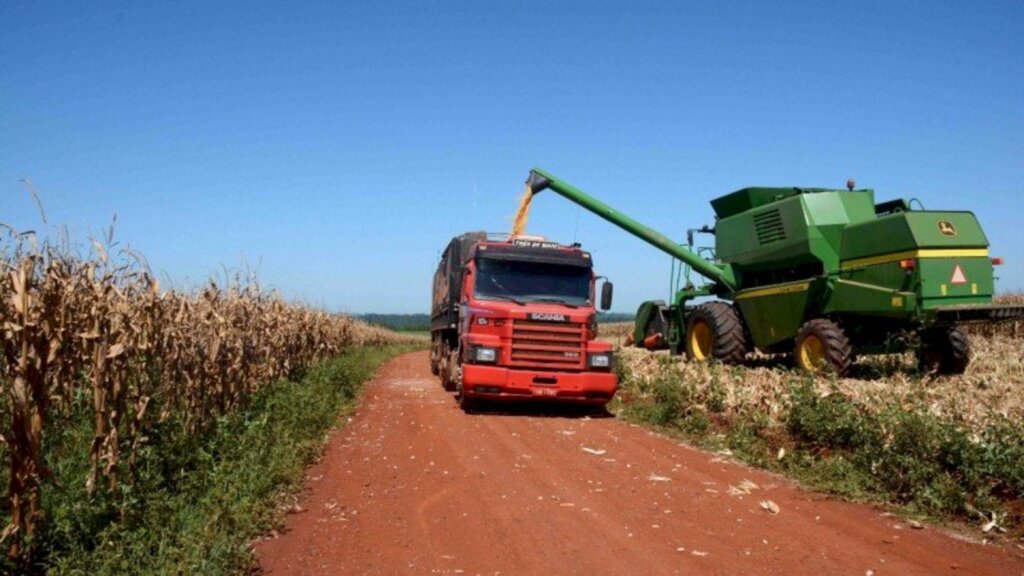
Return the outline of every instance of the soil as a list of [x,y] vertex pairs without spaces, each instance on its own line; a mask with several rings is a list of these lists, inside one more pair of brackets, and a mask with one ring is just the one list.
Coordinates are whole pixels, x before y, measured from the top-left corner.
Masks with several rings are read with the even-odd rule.
[[257,558],[266,574],[796,574],[1024,574],[1024,559],[1015,547],[986,544],[930,526],[917,528],[875,506],[842,502],[802,489],[784,478],[750,468],[721,455],[700,451],[598,412],[535,406],[494,406],[467,415],[430,373],[427,352],[416,352],[391,360],[367,386],[360,407],[345,427],[334,432],[320,461],[309,469],[305,494],[282,530],[253,543]]

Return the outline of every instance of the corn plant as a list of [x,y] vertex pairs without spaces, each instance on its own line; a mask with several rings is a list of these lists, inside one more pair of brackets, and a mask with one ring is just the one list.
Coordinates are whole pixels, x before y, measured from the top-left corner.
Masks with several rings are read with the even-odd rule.
[[2,329],[0,364],[0,391],[7,399],[1,410],[5,425],[0,443],[7,460],[7,505],[10,521],[0,536],[14,560],[28,562],[33,535],[44,520],[40,497],[50,478],[43,449],[47,431],[61,424],[75,396],[84,394],[92,400],[94,437],[90,447],[91,470],[85,485],[90,493],[102,491],[116,498],[120,486],[132,483],[137,460],[150,426],[174,416],[191,432],[207,428],[269,381],[293,375],[353,345],[374,345],[395,341],[395,333],[366,325],[345,316],[286,302],[280,295],[263,290],[255,279],[240,275],[190,291],[162,290],[139,256],[124,249],[111,256],[114,245],[110,236],[83,256],[67,243],[39,245],[32,235],[18,235],[9,229],[0,243],[0,325]]

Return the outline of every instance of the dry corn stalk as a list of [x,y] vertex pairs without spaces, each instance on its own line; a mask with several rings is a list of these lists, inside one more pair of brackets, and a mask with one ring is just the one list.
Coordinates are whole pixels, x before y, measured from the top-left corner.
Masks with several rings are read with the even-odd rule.
[[8,397],[4,408],[10,427],[0,438],[10,462],[8,496],[12,522],[0,535],[0,541],[9,541],[9,554],[23,562],[32,552],[24,547],[41,520],[41,494],[48,476],[43,450],[46,431],[66,421],[74,394],[86,393],[92,400],[94,438],[90,453],[92,469],[86,483],[90,491],[105,490],[116,496],[119,485],[132,482],[136,459],[149,425],[158,420],[179,419],[189,431],[200,430],[241,403],[262,385],[302,370],[353,345],[373,345],[396,341],[398,336],[387,330],[368,326],[350,318],[284,302],[278,294],[264,292],[253,279],[238,275],[223,286],[212,282],[196,293],[161,290],[139,258],[126,251],[111,258],[112,241],[94,242],[94,252],[85,258],[66,246],[38,245],[32,236],[17,235],[8,229],[7,238],[0,242],[0,324],[3,328],[0,391]]

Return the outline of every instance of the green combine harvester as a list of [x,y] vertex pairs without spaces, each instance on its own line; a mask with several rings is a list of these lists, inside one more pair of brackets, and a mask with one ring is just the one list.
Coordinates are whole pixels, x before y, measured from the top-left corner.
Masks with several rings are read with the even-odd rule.
[[[830,370],[845,374],[857,355],[900,352],[915,346],[922,370],[951,374],[964,373],[970,359],[969,343],[962,324],[1024,318],[1024,306],[993,306],[994,268],[1002,259],[990,258],[986,236],[972,212],[913,210],[909,201],[896,200],[875,204],[873,189],[855,190],[852,180],[845,189],[749,187],[711,201],[716,217],[715,227],[690,230],[688,246],[681,245],[541,169],[532,170],[527,182],[534,195],[548,188],[674,257],[681,263],[673,272],[675,296],[672,304],[652,300],[640,306],[631,340],[637,345],[687,354],[692,360],[738,363],[755,349],[768,353],[791,353],[800,367],[809,371]],[[708,260],[693,249],[693,232],[713,233],[716,247]],[[697,287],[688,280],[691,270],[711,282]],[[691,301],[703,297],[718,298],[698,304]],[[679,278],[688,278],[681,290]]]

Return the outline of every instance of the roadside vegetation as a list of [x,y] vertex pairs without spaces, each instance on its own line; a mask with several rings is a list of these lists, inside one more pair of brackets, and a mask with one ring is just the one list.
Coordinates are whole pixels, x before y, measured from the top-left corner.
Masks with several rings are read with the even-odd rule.
[[262,289],[254,278],[239,276],[189,291],[162,290],[137,253],[118,248],[111,234],[85,255],[77,247],[44,243],[9,230],[0,241],[0,391],[6,398],[0,405],[0,481],[8,491],[0,503],[0,541],[6,549],[0,572],[136,573],[140,571],[210,573],[231,565],[247,553],[220,534],[249,534],[267,509],[261,498],[270,494],[309,458],[309,443],[331,424],[338,409],[368,373],[354,364],[372,365],[395,350],[355,351],[415,340],[352,319],[284,301],[279,295]]
[[415,348],[409,345],[351,348],[339,356],[316,365],[300,378],[278,380],[259,390],[244,407],[221,418],[216,425],[198,435],[183,434],[182,422],[173,419],[153,429],[135,483],[119,498],[89,496],[83,481],[89,471],[87,449],[92,440],[89,407],[80,402],[74,407],[70,426],[54,440],[48,455],[57,463],[55,480],[65,487],[46,498],[47,523],[38,539],[34,571],[67,574],[239,574],[256,568],[250,548],[252,539],[275,528],[294,503],[291,496],[301,487],[305,469],[321,451],[327,434],[355,404],[362,385],[386,359]]
[[[681,358],[624,346],[616,351],[622,388],[611,408],[626,420],[647,424],[711,450],[723,451],[754,465],[786,474],[810,486],[852,499],[890,503],[903,514],[940,521],[957,520],[976,526],[984,538],[1006,533],[1017,539],[1024,535],[1024,325],[1011,323],[972,330],[973,360],[963,376],[943,377],[918,373],[912,354],[861,358],[850,377],[809,376],[796,371],[782,359],[759,357],[742,366],[690,363]],[[619,341],[627,326],[605,331],[602,336]],[[1024,301],[1024,295],[1003,296],[1003,302]]]

